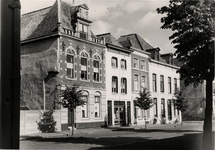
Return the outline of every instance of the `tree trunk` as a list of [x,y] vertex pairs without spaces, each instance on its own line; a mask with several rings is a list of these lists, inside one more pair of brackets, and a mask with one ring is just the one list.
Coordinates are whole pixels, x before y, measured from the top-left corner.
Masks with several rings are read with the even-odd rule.
[[73,117],[72,122],[72,137],[74,134],[74,108],[71,113],[72,113],[72,119]]
[[213,77],[214,79],[213,74],[213,69],[210,69],[210,73],[209,73],[207,78],[206,81],[206,102],[205,115],[204,119],[203,134],[203,150],[212,150],[213,146],[212,137],[212,99],[213,101],[212,93],[212,89]]

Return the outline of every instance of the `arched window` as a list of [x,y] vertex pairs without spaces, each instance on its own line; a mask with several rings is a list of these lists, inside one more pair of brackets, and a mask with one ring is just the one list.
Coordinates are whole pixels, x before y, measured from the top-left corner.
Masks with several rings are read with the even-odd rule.
[[98,81],[101,81],[101,58],[98,54],[94,54],[96,55],[93,55],[93,75],[94,79],[93,77],[94,81],[100,82]]
[[118,78],[115,76],[113,76],[112,79],[112,92],[114,93],[118,93]]
[[116,67],[118,67],[117,58],[116,57],[112,57],[111,62],[112,67],[118,68]]
[[121,59],[121,67],[122,69],[126,69],[127,65],[126,67],[126,60],[125,59]]
[[95,118],[100,117],[101,117],[101,93],[100,92],[96,92],[94,98],[94,114]]
[[125,78],[121,78],[121,93],[126,94],[127,94],[127,79]]
[[89,76],[89,66],[88,68],[89,64],[89,59],[88,61],[89,55],[84,51],[82,52],[81,53],[81,60],[80,58],[81,63],[80,61],[81,67],[81,79],[84,80],[88,80]]
[[88,99],[89,93],[86,91],[85,90],[82,94],[82,98],[81,96],[82,100],[84,100],[86,102],[85,105],[81,106],[81,112],[82,118],[87,118],[88,116],[88,107],[89,103],[88,105]]
[[76,76],[76,64],[77,66],[75,55],[75,51],[73,49],[69,48],[66,50],[66,55],[67,69],[67,77],[71,78],[75,78]]

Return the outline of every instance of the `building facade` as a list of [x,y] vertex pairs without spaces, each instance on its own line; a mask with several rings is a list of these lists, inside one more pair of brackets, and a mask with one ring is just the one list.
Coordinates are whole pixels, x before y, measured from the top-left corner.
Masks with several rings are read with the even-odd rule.
[[[53,6],[25,14],[21,17],[21,73],[22,77],[21,82],[21,106],[31,110],[40,110],[57,109],[65,111],[64,122],[61,122],[61,130],[67,130],[70,125],[75,122],[77,128],[108,126],[141,125],[148,123],[163,123],[161,119],[165,118],[167,123],[171,123],[174,119],[180,117],[180,112],[176,111],[172,99],[174,90],[179,87],[179,76],[176,72],[177,68],[173,63],[171,54],[166,54],[160,55],[159,49],[151,46],[137,34],[131,34],[122,36],[117,40],[109,33],[98,35],[94,35],[90,28],[92,21],[89,20],[88,13],[88,7],[84,4],[76,6],[72,6],[63,1],[57,0]],[[60,99],[60,94],[67,86],[79,85],[81,90],[83,90],[83,98],[86,102],[86,105],[77,107],[74,117],[64,108],[57,103]],[[139,95],[138,94],[143,88],[147,88],[150,92],[155,105],[147,111],[142,110],[135,106],[134,102]]]
[[105,69],[105,50],[104,39],[94,37],[90,29],[90,24],[92,23],[88,18],[88,9],[87,5],[72,6],[62,1],[56,1],[53,6],[29,13],[22,16],[22,36],[21,49],[22,69],[21,102],[29,109],[58,109],[62,108],[56,103],[59,99],[59,93],[67,86],[71,86],[77,84],[84,91],[83,98],[86,102],[86,105],[77,107],[74,119],[71,115],[69,111],[67,116],[68,122],[63,123],[61,128],[66,129],[75,119],[76,127],[78,128],[104,125],[104,120],[106,113]]

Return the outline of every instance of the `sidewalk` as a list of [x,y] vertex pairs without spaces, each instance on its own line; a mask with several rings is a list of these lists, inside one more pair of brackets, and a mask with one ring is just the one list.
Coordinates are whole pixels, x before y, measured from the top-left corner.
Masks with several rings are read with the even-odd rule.
[[[112,132],[112,130],[132,130],[141,129],[145,129],[145,125],[136,125],[132,126],[120,126],[116,127],[100,128],[93,128],[79,129],[75,129],[74,132],[74,137],[82,136],[86,135],[99,133],[99,134],[108,132]],[[72,130],[67,130],[65,131],[57,131],[53,133],[37,133],[25,135],[21,135],[20,137],[20,141],[21,140],[36,138],[49,138],[64,137],[71,136],[72,134]],[[158,129],[163,128],[161,129],[167,128],[171,126],[176,126],[176,124],[147,124],[147,129]]]

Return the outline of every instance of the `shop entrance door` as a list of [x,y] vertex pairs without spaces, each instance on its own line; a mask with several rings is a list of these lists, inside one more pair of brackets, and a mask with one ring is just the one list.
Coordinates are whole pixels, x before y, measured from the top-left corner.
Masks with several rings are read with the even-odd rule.
[[121,102],[114,102],[114,121],[115,125],[125,125],[125,104],[124,104]]

